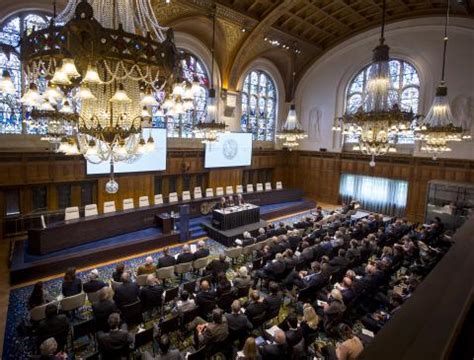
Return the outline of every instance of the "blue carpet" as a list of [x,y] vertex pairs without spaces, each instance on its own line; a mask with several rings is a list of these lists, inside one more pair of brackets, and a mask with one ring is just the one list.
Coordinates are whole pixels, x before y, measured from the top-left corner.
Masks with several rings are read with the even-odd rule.
[[[21,321],[29,317],[29,313],[27,307],[27,302],[33,288],[32,284],[11,290],[9,300],[2,359],[13,359],[24,360],[29,359],[32,352],[33,341],[28,338],[20,337],[17,332],[17,328]],[[61,292],[61,288],[62,278],[55,278],[44,282],[44,288],[53,296],[58,296]],[[206,244],[209,248],[212,255],[217,255],[223,252],[224,246],[217,242],[211,239],[207,239]],[[101,278],[105,280],[110,279],[115,267],[115,263],[98,268]],[[141,256],[125,261],[124,262],[127,269],[136,269],[140,264],[144,263],[146,256]],[[295,222],[302,217],[310,213],[306,212],[295,216],[290,216],[282,220],[286,224],[290,224]],[[204,217],[191,219],[190,226],[194,229],[200,228],[200,223]],[[182,246],[178,245],[169,249],[170,253],[174,255],[181,252]],[[86,280],[87,272],[78,272],[78,277],[84,281]],[[161,251],[151,254],[155,261],[161,255]],[[155,231],[159,230],[155,228],[142,230],[151,234]],[[93,248],[99,242],[94,242],[83,246]],[[263,207],[265,211],[271,207],[273,209],[279,208],[273,205]],[[116,237],[102,240],[101,241],[117,241]],[[287,202],[278,206],[289,206]],[[132,236],[130,233],[122,236]]]

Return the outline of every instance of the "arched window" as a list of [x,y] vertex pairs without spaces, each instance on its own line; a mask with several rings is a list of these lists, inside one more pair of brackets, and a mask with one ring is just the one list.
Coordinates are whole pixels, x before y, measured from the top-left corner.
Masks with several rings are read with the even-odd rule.
[[186,51],[180,50],[182,58],[181,71],[181,79],[191,84],[195,80],[199,81],[200,87],[199,91],[194,94],[194,110],[188,111],[184,114],[175,116],[166,116],[155,119],[155,125],[167,129],[167,136],[172,137],[191,138],[194,136],[193,131],[193,125],[194,123],[205,119],[207,114],[207,103],[209,83],[209,78],[206,69],[199,59]]
[[[389,63],[391,79],[393,87],[390,90],[395,100],[402,109],[408,111],[411,109],[416,115],[419,109],[420,89],[420,83],[419,76],[414,66],[405,61],[397,59],[392,59]],[[347,89],[346,100],[346,112],[351,113],[356,112],[359,107],[364,105],[364,100],[367,94],[367,81],[369,72],[372,65],[368,65],[357,74],[350,83]],[[414,139],[413,134],[398,137],[398,143],[413,143]],[[357,142],[357,137],[346,137],[345,142]]]
[[[23,116],[20,100],[22,91],[26,86],[27,79],[23,76],[20,61],[20,55],[21,49],[19,44],[21,35],[24,31],[30,31],[34,28],[38,29],[47,26],[49,23],[50,17],[40,13],[21,13],[9,18],[0,25],[0,73],[4,70],[8,70],[13,80],[16,90],[16,94],[10,95],[0,94],[0,133],[21,133]],[[42,129],[37,127],[33,128],[26,128],[27,132],[34,133],[41,132]]]
[[252,70],[245,78],[241,93],[242,103],[241,129],[245,132],[252,132],[254,140],[265,141],[273,141],[275,125],[277,100],[276,88],[274,82],[268,74],[262,71],[256,70]]

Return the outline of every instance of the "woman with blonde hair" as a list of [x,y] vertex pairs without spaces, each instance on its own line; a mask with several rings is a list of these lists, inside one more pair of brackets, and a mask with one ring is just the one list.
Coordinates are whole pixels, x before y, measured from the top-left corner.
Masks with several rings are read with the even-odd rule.
[[307,341],[316,337],[319,331],[319,318],[315,310],[308,302],[303,305],[303,319],[300,324],[301,329],[306,343],[310,343]]
[[238,360],[257,360],[261,359],[261,357],[258,351],[258,348],[254,337],[248,337],[246,341],[245,342],[242,352],[239,353],[237,357]]

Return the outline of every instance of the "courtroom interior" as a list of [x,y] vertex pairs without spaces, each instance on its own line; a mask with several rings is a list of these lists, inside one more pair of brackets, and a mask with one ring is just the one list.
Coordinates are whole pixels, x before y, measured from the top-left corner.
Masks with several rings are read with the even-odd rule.
[[474,347],[474,0],[1,0],[0,17],[0,351],[3,359],[174,360],[473,360]]

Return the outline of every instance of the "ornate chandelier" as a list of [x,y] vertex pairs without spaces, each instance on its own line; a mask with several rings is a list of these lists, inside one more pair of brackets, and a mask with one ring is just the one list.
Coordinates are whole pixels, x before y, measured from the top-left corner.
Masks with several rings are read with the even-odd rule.
[[[290,150],[290,151],[299,146],[299,141],[308,137],[307,133],[303,129],[297,117],[296,108],[294,103],[291,103],[289,111],[286,120],[281,129],[277,132],[276,137],[283,141],[282,145]],[[292,76],[292,80],[291,95],[294,102],[295,79],[296,73],[295,69],[296,63],[296,56],[300,51],[296,48],[296,44],[294,44],[293,53],[293,60],[291,66],[293,67]]]
[[109,162],[111,169],[110,180],[106,187],[107,191],[113,193],[119,190],[113,175],[114,163],[123,161],[132,162],[155,147],[151,134],[145,142],[144,129],[151,126],[151,110],[160,106],[154,94],[161,93],[176,69],[177,51],[174,42],[172,30],[160,27],[153,13],[149,0],[139,0],[132,2],[125,0],[89,0],[70,0],[62,13],[54,17],[49,27],[26,34],[22,39],[22,61],[30,86],[21,101],[27,110],[28,121],[46,123],[48,131],[43,139],[58,145],[57,151],[70,155],[82,155],[91,163]]
[[397,151],[395,146],[398,136],[406,133],[417,116],[411,111],[406,111],[400,108],[391,92],[392,84],[389,68],[389,46],[385,44],[384,34],[386,7],[386,0],[383,0],[382,21],[380,43],[373,51],[372,63],[369,69],[367,84],[367,93],[362,106],[354,113],[347,112],[341,117],[336,119],[331,130],[340,132],[344,135],[358,137],[358,144],[352,149],[371,156],[370,166],[375,166],[375,156],[383,155],[389,152],[393,153]]
[[216,8],[214,4],[212,15],[212,28],[211,69],[211,87],[209,90],[207,106],[207,118],[194,124],[193,131],[197,138],[201,138],[203,144],[211,144],[217,141],[219,137],[219,135],[225,132],[227,125],[223,122],[218,121],[216,91],[214,88],[214,72],[215,50],[216,15]]
[[433,160],[436,160],[439,153],[448,152],[453,150],[449,147],[449,142],[457,142],[471,138],[470,134],[460,126],[455,125],[456,122],[452,114],[447,93],[448,93],[445,78],[445,67],[448,38],[448,25],[450,4],[448,0],[447,5],[443,43],[443,56],[441,76],[441,81],[439,85],[436,89],[435,97],[431,107],[427,115],[423,120],[421,124],[416,126],[415,131],[415,139],[422,142],[420,150],[426,152],[433,154]]

